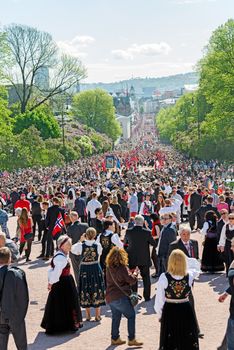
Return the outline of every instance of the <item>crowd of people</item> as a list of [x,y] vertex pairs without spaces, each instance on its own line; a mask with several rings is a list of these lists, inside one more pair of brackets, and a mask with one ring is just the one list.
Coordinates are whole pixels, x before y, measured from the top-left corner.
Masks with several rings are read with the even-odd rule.
[[[66,168],[55,167],[34,169],[22,169],[12,173],[2,172],[0,176],[0,267],[6,265],[9,272],[21,282],[26,304],[28,299],[26,279],[16,270],[17,261],[30,262],[35,240],[41,242],[41,254],[36,258],[50,261],[50,269],[48,273],[48,297],[41,325],[47,333],[52,335],[68,331],[77,331],[84,326],[81,309],[85,308],[85,323],[92,320],[92,309],[96,310],[94,320],[100,323],[102,318],[102,306],[108,304],[112,312],[111,345],[120,345],[126,342],[120,338],[119,328],[122,315],[128,319],[128,346],[142,346],[143,342],[136,339],[135,312],[134,306],[141,297],[138,293],[138,277],[143,279],[143,297],[145,302],[151,301],[151,278],[158,278],[155,302],[155,310],[161,323],[159,350],[186,350],[199,349],[199,338],[203,337],[196,316],[192,287],[200,272],[217,273],[225,270],[230,282],[228,293],[232,295],[230,320],[227,332],[228,350],[234,350],[233,316],[234,296],[233,276],[234,216],[234,194],[232,188],[233,166],[215,161],[202,161],[189,159],[167,146],[156,143],[151,138],[145,142],[143,135],[136,144],[126,144],[112,153],[115,160],[115,167],[111,169],[106,168],[105,155],[84,159],[68,164]],[[4,320],[9,320],[4,313],[4,296],[7,279],[0,268],[0,296],[2,300],[0,328],[0,348],[6,350],[9,331],[13,334],[18,349],[27,350],[26,331]],[[196,231],[200,232],[203,242],[203,249],[200,263],[198,243],[190,234]],[[10,232],[8,225],[9,215],[17,218],[17,232]],[[18,322],[25,318],[25,305],[23,315]],[[227,293],[219,300],[224,302]],[[150,276],[152,263],[154,270]]]

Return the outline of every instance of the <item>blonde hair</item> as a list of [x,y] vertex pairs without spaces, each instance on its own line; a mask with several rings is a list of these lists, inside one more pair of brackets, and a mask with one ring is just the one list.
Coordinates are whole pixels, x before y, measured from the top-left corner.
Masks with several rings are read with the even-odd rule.
[[89,240],[95,239],[95,238],[97,234],[96,229],[91,227],[87,229],[85,235],[85,237]]
[[184,276],[187,274],[187,263],[186,256],[183,251],[179,250],[181,249],[175,249],[177,250],[173,250],[169,257],[167,270],[171,275]]

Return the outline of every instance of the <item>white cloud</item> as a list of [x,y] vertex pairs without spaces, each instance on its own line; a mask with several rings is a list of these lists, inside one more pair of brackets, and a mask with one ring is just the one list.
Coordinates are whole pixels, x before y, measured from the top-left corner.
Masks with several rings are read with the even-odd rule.
[[89,45],[93,43],[95,40],[93,37],[89,36],[75,36],[72,40],[58,41],[57,44],[60,49],[65,53],[75,57],[83,58],[87,57],[87,53],[82,51],[85,48]]
[[137,55],[151,56],[162,55],[160,54],[166,55],[171,51],[171,47],[167,43],[163,42],[158,43],[143,44],[139,45],[137,44],[133,44],[125,50],[121,49],[113,50],[111,52],[113,56],[117,59],[127,60],[131,60]]

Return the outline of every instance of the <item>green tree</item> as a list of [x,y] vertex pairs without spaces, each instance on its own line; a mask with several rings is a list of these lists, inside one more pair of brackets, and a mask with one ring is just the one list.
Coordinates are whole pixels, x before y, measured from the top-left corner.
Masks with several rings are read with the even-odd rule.
[[58,122],[49,107],[42,106],[32,111],[27,111],[26,113],[17,115],[14,119],[13,133],[20,134],[24,130],[34,125],[40,133],[40,136],[44,139],[52,138],[56,138],[60,136],[60,128]]
[[121,130],[120,126],[115,117],[115,110],[113,104],[113,99],[108,93],[100,89],[96,89],[82,92],[74,96],[73,101],[72,108],[72,112],[78,121],[102,133],[104,133],[108,136],[113,140],[116,140],[121,134]]
[[[49,33],[43,32],[31,27],[22,25],[13,24],[6,27],[4,32],[0,32],[0,46],[8,47],[2,53],[2,71],[4,80],[11,84],[14,88],[20,102],[21,113],[25,113],[27,109],[33,110],[49,99],[68,90],[86,76],[86,71],[79,59],[65,54],[60,55],[57,45]],[[48,85],[48,74],[50,74],[50,80]],[[40,83],[44,81],[47,83]]]

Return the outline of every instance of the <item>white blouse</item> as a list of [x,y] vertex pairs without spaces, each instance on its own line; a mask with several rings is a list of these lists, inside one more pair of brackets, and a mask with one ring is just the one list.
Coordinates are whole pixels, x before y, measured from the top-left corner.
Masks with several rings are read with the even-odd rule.
[[68,262],[68,256],[61,252],[60,251],[58,255],[56,252],[57,255],[53,258],[54,268],[51,267],[48,272],[48,282],[51,284],[57,283],[58,282],[63,270],[67,264]]
[[[163,307],[165,303],[165,290],[168,286],[168,281],[166,276],[163,272],[160,276],[160,277],[157,284],[157,288],[154,307],[155,311],[156,312],[159,319],[161,318],[162,314]],[[189,286],[191,287],[195,278],[199,275],[199,272],[195,270],[190,270],[192,271],[188,271],[189,277]],[[182,276],[178,276],[172,275],[173,278],[177,280],[181,280],[183,278]]]
[[[79,242],[77,243],[73,245],[72,244],[71,252],[76,255],[81,255],[82,253],[82,242]],[[96,242],[98,255],[100,256],[102,253],[102,248],[101,244]],[[88,246],[92,246],[95,242],[95,240],[85,240],[85,244]]]
[[204,222],[203,226],[200,232],[201,232],[202,236],[204,236],[204,238],[207,234],[208,228],[209,230],[209,226],[208,222]]
[[[110,236],[108,235],[112,234],[111,241],[114,245],[120,248],[123,248],[123,244],[121,240],[120,239],[119,235],[116,233],[111,232],[113,231],[107,230],[103,233],[105,237],[106,236]],[[101,234],[99,234],[96,240],[96,243],[100,244],[100,240]]]
[[234,230],[234,225],[229,224],[231,223],[226,223],[223,227],[221,233],[219,243],[218,245],[222,247],[224,247],[226,242],[226,226],[229,225],[229,230],[232,230],[230,231]]

